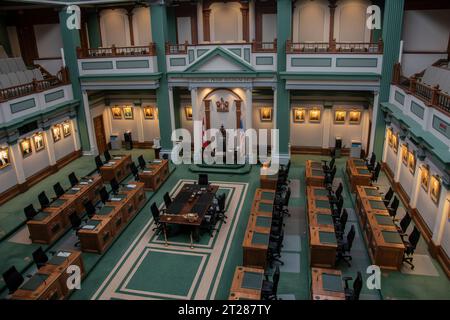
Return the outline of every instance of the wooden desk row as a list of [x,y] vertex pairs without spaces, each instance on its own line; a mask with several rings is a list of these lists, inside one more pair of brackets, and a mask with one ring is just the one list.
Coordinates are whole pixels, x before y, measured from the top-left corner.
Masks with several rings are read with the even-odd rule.
[[331,268],[335,266],[337,246],[337,242],[330,204],[329,203],[328,192],[324,187],[307,186],[307,212],[309,228],[310,260],[311,266]]
[[56,254],[28,280],[22,284],[18,290],[12,294],[11,299],[18,300],[60,300],[66,298],[71,291],[68,287],[67,284],[68,277],[71,276],[67,272],[68,268],[75,265],[79,267],[81,272],[81,278],[83,278],[85,273],[81,253],[73,251],[61,251]]
[[119,183],[123,180],[131,173],[129,166],[132,161],[131,155],[114,155],[110,161],[106,163],[100,168],[100,172],[105,182],[110,182],[114,177]]
[[318,268],[312,268],[311,277],[312,275],[311,292],[313,300],[345,300],[344,286],[344,282],[342,278],[342,273],[338,270]]
[[385,206],[382,198],[375,187],[361,186],[356,186],[356,209],[358,213],[358,219],[366,242],[368,246],[369,255],[373,264],[377,265],[381,268],[386,269],[398,270],[401,268],[405,247],[397,228],[389,214],[388,210]]
[[33,243],[51,244],[66,232],[71,227],[69,216],[75,211],[80,217],[85,210],[84,203],[89,200],[94,203],[98,201],[99,197],[99,191],[103,186],[103,181],[100,175],[82,178],[78,185],[70,189],[63,195],[57,199],[41,212],[36,215],[33,219],[27,222],[27,226]]
[[100,254],[104,252],[113,241],[116,236],[118,236],[127,224],[145,204],[146,198],[144,190],[144,183],[140,182],[133,182],[122,188],[118,195],[113,195],[111,199],[79,230],[77,234],[81,244],[81,248],[83,252],[91,252]]
[[146,169],[139,173],[139,180],[145,183],[144,187],[146,191],[153,191],[157,190],[168,177],[169,175],[169,160],[155,160],[150,164],[148,164]]
[[307,186],[315,186],[320,187],[324,186],[325,176],[324,172],[323,171],[322,163],[313,161],[311,160],[307,160],[306,163],[305,177]]
[[278,177],[278,173],[274,175],[264,174],[268,171],[266,169],[262,169],[260,177],[260,188],[265,189],[277,190]]
[[229,296],[229,300],[261,300],[261,294],[262,286],[264,278],[264,269],[258,268],[253,268],[238,266],[235,271],[235,272]]
[[352,193],[356,191],[356,186],[360,185],[365,186],[371,186],[371,182],[372,174],[368,168],[365,161],[362,159],[351,158],[347,160],[346,167],[346,172],[349,178]]
[[253,201],[250,215],[246,231],[244,236],[243,247],[243,264],[247,267],[256,267],[265,269],[266,267],[268,250],[272,220],[273,209],[275,197],[275,190],[265,189],[257,189]]

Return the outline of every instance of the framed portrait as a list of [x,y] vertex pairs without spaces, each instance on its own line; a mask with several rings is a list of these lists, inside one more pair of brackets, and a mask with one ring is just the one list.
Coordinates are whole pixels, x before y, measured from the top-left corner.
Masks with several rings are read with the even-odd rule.
[[115,106],[111,108],[111,112],[112,112],[113,119],[117,119],[118,120],[122,119],[122,111],[120,107],[119,106]]
[[361,118],[361,111],[353,110],[349,112],[349,123],[352,124],[360,124]]
[[430,196],[433,202],[437,205],[438,205],[440,196],[441,187],[441,183],[439,177],[435,176],[433,176],[431,177],[430,186]]
[[133,118],[133,107],[129,106],[125,106],[124,108],[123,106],[123,111],[124,119],[128,120],[132,120]]
[[411,151],[408,154],[408,167],[410,171],[413,175],[415,174],[416,166],[416,161],[415,152]]
[[188,106],[184,108],[185,110],[185,114],[186,120],[192,120],[193,118],[193,112],[192,107]]
[[402,161],[404,165],[408,165],[408,147],[405,143],[404,145],[403,143],[401,151],[402,152],[401,157],[402,155]]
[[23,139],[20,143],[20,147],[22,154],[23,158],[25,158],[31,155],[32,154],[32,150],[31,139],[29,138],[25,138],[27,139]]
[[61,140],[62,134],[61,130],[61,126],[60,125],[56,125],[52,127],[52,131],[53,141],[55,142],[59,142],[57,141]]
[[272,108],[268,107],[264,107],[260,109],[260,121],[263,122],[271,122],[272,120]]
[[155,118],[155,109],[152,107],[144,107],[143,109],[144,115],[144,119],[154,120]]
[[71,129],[70,124],[69,122],[65,122],[62,124],[63,136],[66,137],[67,137],[71,135]]
[[44,137],[42,132],[39,132],[33,136],[33,140],[36,153],[37,152],[38,152],[44,149],[45,149]]
[[393,145],[393,134],[391,129],[389,128],[387,131],[387,137],[389,146],[392,147]]
[[318,123],[320,123],[321,119],[321,110],[319,109],[313,109],[309,111],[309,122]]
[[421,171],[421,185],[423,189],[427,192],[428,192],[429,188],[429,183],[430,179],[429,168],[428,166],[422,166]]
[[392,145],[393,149],[396,154],[398,153],[398,134],[393,134],[392,137],[392,141],[393,139]]
[[303,108],[294,108],[293,111],[293,119],[294,123],[301,123],[305,122],[306,118],[306,110]]
[[334,122],[337,124],[343,124],[345,123],[346,115],[347,112],[343,110],[336,110],[335,113],[335,117]]
[[0,170],[10,165],[9,153],[9,149],[7,147],[3,147],[1,148],[0,149]]

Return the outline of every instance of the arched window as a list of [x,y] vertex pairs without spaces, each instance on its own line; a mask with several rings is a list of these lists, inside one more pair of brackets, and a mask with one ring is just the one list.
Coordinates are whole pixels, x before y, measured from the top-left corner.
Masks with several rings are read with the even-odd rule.
[[355,0],[345,0],[338,4],[336,11],[336,31],[335,36],[338,42],[370,42],[370,31],[366,25],[366,11],[370,3],[369,1]]
[[242,31],[242,15],[240,11],[240,3],[215,3],[210,6],[211,10],[210,18],[211,34],[211,41],[216,42],[234,42],[243,40]]
[[133,9],[133,26],[134,44],[137,46],[142,46],[147,45],[152,42],[152,38],[150,18],[150,9],[146,7],[141,7]]
[[329,22],[329,16],[328,0],[322,0],[312,1],[308,0],[300,0],[296,2],[294,13],[293,38],[295,42],[328,42]]
[[110,47],[114,45],[118,47],[123,46],[130,46],[130,34],[129,27],[128,18],[126,10],[122,9],[108,9],[100,11],[100,21],[102,40],[102,47]]

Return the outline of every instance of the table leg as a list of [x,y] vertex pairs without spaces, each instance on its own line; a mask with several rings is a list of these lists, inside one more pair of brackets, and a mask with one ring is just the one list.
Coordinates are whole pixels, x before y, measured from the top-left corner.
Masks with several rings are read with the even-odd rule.
[[193,240],[193,232],[191,229],[190,238],[190,245],[191,249],[194,249]]
[[163,224],[163,230],[165,242],[165,246],[168,246],[167,233],[166,228],[166,224]]

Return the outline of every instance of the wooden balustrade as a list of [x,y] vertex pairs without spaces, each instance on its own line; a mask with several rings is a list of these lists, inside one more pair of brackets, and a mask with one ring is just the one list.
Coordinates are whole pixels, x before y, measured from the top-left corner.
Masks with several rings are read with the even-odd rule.
[[156,55],[156,47],[154,43],[152,43],[146,46],[139,46],[119,47],[113,46],[106,48],[84,48],[77,47],[77,55],[78,59],[91,58],[114,57],[121,57],[144,56],[152,56]]
[[187,52],[188,42],[186,42],[182,44],[174,44],[166,43],[166,50],[165,50],[167,55],[176,54],[187,54]]
[[276,53],[277,51],[277,41],[276,38],[273,42],[269,42],[253,41],[252,44],[252,52],[261,53],[265,53],[263,52],[270,53]]
[[382,54],[384,49],[383,41],[381,40],[377,42],[371,43],[338,42],[334,39],[329,42],[303,42],[295,43],[290,40],[286,42],[286,51],[289,55],[289,53],[333,53],[343,53],[366,54]]
[[166,54],[169,55],[183,54],[187,54],[188,47],[195,46],[214,46],[221,45],[225,46],[234,45],[251,45],[252,52],[267,53],[276,53],[277,49],[277,41],[275,40],[272,42],[268,42],[254,41],[250,43],[245,42],[239,43],[214,43],[212,42],[208,43],[194,44],[190,44],[187,42],[180,44],[174,44],[166,43],[165,48]]

